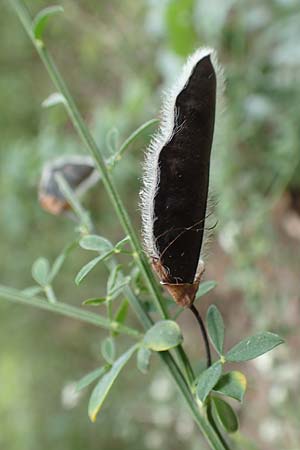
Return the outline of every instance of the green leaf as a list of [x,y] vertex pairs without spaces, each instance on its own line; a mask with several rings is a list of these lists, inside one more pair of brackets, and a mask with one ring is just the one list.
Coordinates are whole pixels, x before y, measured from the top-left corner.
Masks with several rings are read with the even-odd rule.
[[121,273],[121,265],[116,265],[110,273],[108,278],[107,285],[107,295],[110,295],[113,290],[114,290],[115,286],[121,282],[122,282],[123,277]]
[[137,366],[140,371],[144,374],[145,374],[149,371],[148,370],[150,364],[151,350],[147,349],[149,348],[142,347],[138,350],[137,355]]
[[208,333],[214,347],[220,356],[223,354],[224,336],[224,323],[221,315],[218,309],[215,305],[211,305],[208,310],[206,319],[208,331]]
[[235,412],[229,404],[223,400],[219,398],[214,397],[212,400],[213,412],[214,416],[215,414],[219,420],[221,424],[227,432],[232,433],[236,432],[237,431],[239,426],[238,419]]
[[118,297],[124,288],[126,286],[127,286],[130,281],[130,277],[129,276],[125,277],[124,276],[121,271],[121,266],[119,265],[115,267],[114,268],[110,273],[107,284],[107,298],[108,300],[112,300]]
[[125,353],[121,357],[116,360],[109,371],[103,376],[94,389],[92,393],[90,398],[88,410],[89,416],[92,422],[95,422],[98,413],[113,384],[117,378],[119,374],[122,369],[126,364],[137,348],[136,344]]
[[108,165],[111,169],[118,161],[120,161],[124,153],[136,139],[140,137],[145,131],[147,129],[152,126],[157,124],[160,121],[157,119],[151,119],[143,124],[134,131],[123,143],[118,151],[110,158],[109,157]]
[[124,238],[116,244],[115,249],[116,252],[121,252],[126,244],[130,242],[130,238],[131,237],[127,236]]
[[102,376],[107,372],[110,367],[110,365],[106,365],[106,366],[99,368],[96,369],[90,372],[80,379],[76,384],[76,391],[79,391],[90,385],[91,383]]
[[36,260],[33,264],[32,269],[32,276],[35,281],[40,285],[44,287],[48,284],[50,267],[49,262],[46,258],[41,257]]
[[250,360],[255,358],[269,351],[275,347],[283,343],[284,341],[282,338],[275,334],[270,332],[261,332],[251,337],[246,338],[229,350],[225,356],[226,361],[235,362],[240,362]]
[[213,390],[219,393],[230,397],[242,402],[246,391],[247,386],[247,382],[246,378],[244,374],[238,371],[232,371],[223,375],[215,386]]
[[119,323],[124,323],[125,320],[127,316],[129,305],[128,301],[129,300],[125,299],[124,300],[118,309],[115,316],[114,320]]
[[222,371],[222,365],[220,362],[216,362],[210,367],[201,373],[198,379],[197,390],[196,389],[197,394],[197,398],[203,403],[204,403],[207,397],[221,377]]
[[[126,299],[124,299],[118,309],[115,315],[114,320],[116,322],[120,324],[123,324],[125,321],[128,313],[129,305],[128,300]],[[118,336],[119,334],[119,333],[114,331],[113,334],[113,336]]]
[[47,22],[49,18],[53,15],[64,11],[63,7],[61,6],[55,5],[57,6],[52,6],[45,8],[38,13],[34,19],[33,22],[32,26],[35,39],[40,40],[42,39],[42,35]]
[[169,320],[163,320],[156,323],[148,330],[144,336],[143,342],[145,347],[150,349],[154,351],[164,351],[172,348],[177,346],[183,341],[183,337],[180,328],[176,322]]
[[49,277],[50,280],[52,281],[59,272],[65,260],[66,256],[66,254],[62,253],[64,254],[60,254],[55,260],[52,266],[51,271]]
[[109,130],[106,136],[106,146],[110,153],[113,155],[117,152],[118,148],[119,138],[119,131],[117,128],[113,128]]
[[39,293],[43,291],[43,289],[39,286],[32,286],[27,288],[22,291],[23,294],[29,297],[33,297]]
[[199,285],[199,288],[196,295],[196,299],[197,299],[203,296],[212,290],[217,286],[217,283],[214,281],[205,281]]
[[82,305],[86,305],[97,306],[102,304],[106,302],[106,297],[102,297],[98,298],[92,298],[85,300],[82,304]]
[[125,287],[129,284],[130,280],[130,277],[122,277],[122,281],[120,280],[119,279],[119,284],[115,285],[114,289],[108,294],[109,300],[113,300],[119,296]]
[[88,250],[96,251],[102,254],[108,253],[109,251],[113,250],[113,247],[110,241],[109,242],[106,238],[96,235],[86,235],[81,239],[79,243],[82,248]]
[[43,108],[47,108],[61,104],[66,105],[66,100],[64,96],[60,93],[56,92],[50,95],[42,102],[42,106]]
[[104,259],[103,256],[99,256],[90,261],[84,266],[82,267],[76,276],[75,281],[75,282],[78,286],[88,274],[100,261]]
[[50,283],[55,278],[60,271],[62,266],[64,263],[67,257],[78,245],[78,241],[76,238],[75,240],[65,246],[62,252],[58,255],[53,264],[49,275]]
[[[134,292],[138,295],[141,293],[148,293],[148,289],[145,283],[145,281],[140,271],[139,267],[135,266],[134,266],[130,273],[134,288]],[[152,308],[156,310],[157,309],[153,306],[153,302],[151,302]],[[172,301],[173,303],[174,305],[174,301]]]
[[101,342],[101,352],[104,359],[110,364],[114,363],[116,352],[114,339],[112,337],[108,337]]

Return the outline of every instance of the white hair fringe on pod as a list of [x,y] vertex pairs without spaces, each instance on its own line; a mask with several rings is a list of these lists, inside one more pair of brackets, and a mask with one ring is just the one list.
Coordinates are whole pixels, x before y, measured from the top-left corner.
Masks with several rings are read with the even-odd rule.
[[[206,219],[210,156],[212,141],[216,141],[219,119],[223,109],[224,78],[222,69],[218,63],[216,53],[213,49],[204,47],[196,50],[187,60],[177,80],[169,91],[165,92],[161,112],[161,123],[158,131],[153,138],[147,150],[144,165],[143,187],[140,195],[141,205],[144,247],[152,262],[161,280],[171,293],[175,301],[183,306],[188,306],[193,302],[203,268],[201,259],[203,255],[202,242],[206,242],[209,231],[203,226]],[[193,196],[201,199],[199,204],[204,213],[200,221],[182,225],[182,228],[172,229],[172,225],[168,221],[168,211],[173,209],[174,213],[173,217],[179,217],[180,206],[184,215]],[[201,192],[196,192],[194,186],[191,198],[187,195],[189,175],[194,173],[193,162],[194,157],[196,171],[197,161],[205,158],[204,163],[207,167],[204,178],[198,171],[199,181],[200,188],[202,183],[204,187]],[[194,261],[193,268],[187,269],[184,265],[184,258],[189,259],[189,249],[184,247],[180,248],[180,240],[184,246],[184,239],[193,239],[198,235],[197,252],[191,250],[190,259]],[[172,177],[175,172],[178,176],[185,180],[185,185],[180,187],[180,181],[176,184]],[[168,199],[159,198],[162,185],[168,192]],[[172,255],[171,248],[176,252],[176,245],[183,255],[180,260],[177,255]],[[189,290],[188,296],[182,292],[178,294],[181,286]],[[159,221],[167,223],[166,229],[160,228]],[[184,169],[190,163],[185,177]],[[176,295],[172,292],[177,284]],[[185,215],[189,216],[190,207]],[[174,265],[177,260],[178,269]],[[169,187],[167,177],[170,181]]]

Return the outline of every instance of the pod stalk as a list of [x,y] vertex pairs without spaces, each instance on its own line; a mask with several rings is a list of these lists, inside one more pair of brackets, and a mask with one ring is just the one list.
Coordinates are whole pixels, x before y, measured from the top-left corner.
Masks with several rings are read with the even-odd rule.
[[203,321],[198,310],[197,309],[194,305],[195,304],[191,304],[189,307],[196,319],[199,325],[204,343],[206,355],[207,364],[207,368],[209,368],[210,367],[212,363],[211,354],[208,336],[207,333],[204,322]]

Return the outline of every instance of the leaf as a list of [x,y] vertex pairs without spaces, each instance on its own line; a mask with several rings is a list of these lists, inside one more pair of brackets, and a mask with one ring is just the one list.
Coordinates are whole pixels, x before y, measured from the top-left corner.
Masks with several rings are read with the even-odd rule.
[[[125,321],[128,313],[129,305],[128,300],[126,299],[124,299],[117,311],[114,318],[114,321],[120,324],[123,324]],[[119,334],[119,333],[114,331],[113,334],[113,336],[118,336]]]
[[120,280],[120,284],[116,285],[113,290],[109,293],[109,300],[112,300],[118,297],[126,286],[128,285],[130,281],[130,277],[122,277],[123,281],[121,282]]
[[95,235],[86,235],[80,240],[79,245],[84,249],[89,250],[96,251],[102,254],[108,253],[109,251],[113,250],[113,247],[110,241],[103,237]]
[[204,281],[206,282],[201,283],[198,290],[196,295],[196,299],[197,299],[203,296],[212,290],[217,286],[217,282],[213,281]]
[[129,300],[125,299],[120,306],[117,311],[115,316],[114,320],[119,323],[124,323],[125,320],[127,316],[129,305],[128,301]]
[[113,338],[112,337],[108,337],[101,342],[101,352],[104,359],[110,364],[114,363],[116,351],[115,348],[115,343]]
[[125,277],[124,276],[121,271],[121,266],[119,265],[115,267],[114,268],[110,273],[107,284],[107,294],[108,300],[112,300],[116,298],[121,292],[124,288],[126,286],[127,286],[131,279],[129,276]]
[[117,128],[113,128],[109,130],[106,136],[106,146],[109,150],[112,155],[113,155],[117,152],[119,139],[119,132]]
[[39,293],[43,291],[43,289],[39,286],[32,286],[27,288],[22,291],[23,294],[29,297],[32,297]]
[[247,386],[247,382],[246,378],[244,374],[238,371],[232,371],[223,375],[215,386],[213,390],[219,393],[230,397],[242,402],[246,391]]
[[48,284],[49,278],[49,272],[50,268],[49,261],[45,258],[40,257],[33,263],[32,270],[32,276],[35,281],[40,285],[44,287]]
[[214,347],[220,356],[223,354],[224,336],[224,323],[221,314],[218,309],[215,305],[211,305],[208,310],[206,318],[208,333]]
[[214,398],[212,399],[213,411],[226,431],[230,433],[233,433],[237,431],[239,426],[238,419],[235,412],[229,404],[223,400],[219,398]]
[[198,379],[197,390],[196,389],[197,394],[197,398],[203,403],[220,378],[222,373],[222,365],[220,362],[216,362],[210,367],[201,373]]
[[76,384],[76,391],[79,391],[90,385],[90,384],[98,378],[102,376],[106,373],[110,366],[108,365],[107,365],[100,368],[98,368],[90,372],[80,379]]
[[66,100],[64,96],[60,93],[59,92],[55,92],[48,96],[42,103],[42,107],[45,108],[51,107],[54,106],[61,104],[66,105]]
[[107,285],[107,294],[110,295],[110,294],[113,290],[118,282],[121,276],[122,276],[120,272],[121,271],[121,267],[120,265],[116,265],[110,273],[108,278]]
[[284,341],[282,338],[275,334],[270,332],[261,332],[253,336],[243,340],[232,348],[233,349],[229,350],[225,356],[226,361],[235,362],[240,362],[250,360],[255,358],[269,351],[275,347],[283,343]]
[[84,266],[82,267],[76,276],[75,281],[75,282],[78,286],[88,274],[100,261],[104,259],[105,255],[103,256],[99,256],[90,261]]
[[136,344],[125,353],[121,357],[116,360],[109,371],[103,376],[94,389],[90,397],[88,410],[89,416],[92,422],[95,422],[98,413],[113,384],[117,378],[119,374],[122,369],[126,364],[137,348]]
[[148,330],[144,336],[143,342],[145,347],[150,349],[154,351],[164,351],[172,348],[177,346],[183,341],[183,337],[180,328],[177,323],[171,320],[163,320],[156,323]]
[[[141,293],[147,293],[148,291],[148,289],[145,283],[145,281],[140,271],[139,267],[136,266],[131,270],[130,275],[133,282],[134,288],[134,292],[138,295]],[[153,310],[156,309],[153,305],[152,301],[151,304],[153,308]],[[174,301],[172,301],[173,303],[174,305]]]
[[134,131],[123,143],[118,151],[110,158],[109,159],[109,166],[112,167],[121,159],[124,153],[136,139],[140,137],[145,131],[147,129],[155,124],[159,123],[159,119],[151,119],[143,124]]
[[124,246],[129,242],[130,242],[130,238],[131,237],[127,236],[121,240],[116,244],[115,249],[116,252],[120,252],[122,251]]
[[58,255],[53,264],[49,275],[50,283],[55,278],[60,271],[62,266],[66,259],[69,254],[78,246],[78,242],[77,239],[66,245],[62,252]]
[[45,8],[38,13],[34,19],[32,25],[34,35],[35,39],[40,40],[41,40],[43,32],[49,18],[53,15],[61,12],[65,12],[62,6],[56,5],[57,6],[52,6]]
[[66,254],[62,253],[56,258],[52,266],[51,271],[49,277],[50,280],[52,281],[59,272],[65,260],[66,256]]
[[88,305],[97,306],[106,302],[106,297],[101,297],[99,298],[91,298],[86,300],[81,304],[84,305]]
[[151,350],[148,349],[144,347],[142,347],[138,350],[137,355],[137,366],[140,371],[144,374],[145,374],[149,371],[148,370],[150,364]]

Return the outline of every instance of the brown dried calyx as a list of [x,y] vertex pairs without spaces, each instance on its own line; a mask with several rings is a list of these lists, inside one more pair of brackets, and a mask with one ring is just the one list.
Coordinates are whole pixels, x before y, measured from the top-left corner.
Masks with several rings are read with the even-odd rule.
[[183,308],[189,308],[193,303],[200,284],[201,278],[204,272],[204,265],[199,265],[199,269],[196,275],[193,283],[174,283],[169,279],[168,274],[166,270],[162,265],[158,258],[152,258],[152,264],[153,268],[156,272],[161,280],[161,284],[164,285],[167,290],[177,304]]

